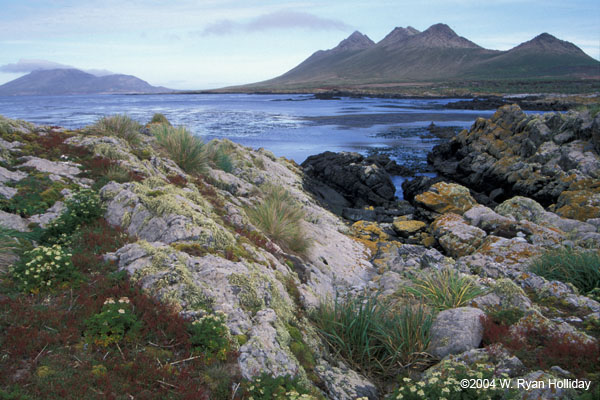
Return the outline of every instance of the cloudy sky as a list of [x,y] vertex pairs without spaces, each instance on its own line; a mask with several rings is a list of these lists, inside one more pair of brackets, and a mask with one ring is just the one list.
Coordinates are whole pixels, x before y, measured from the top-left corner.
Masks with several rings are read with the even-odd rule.
[[325,1],[295,0],[56,0],[0,0],[0,85],[35,69],[62,66],[71,66],[101,74],[110,71],[135,75],[153,84],[179,89],[202,89],[254,82],[274,77],[287,71],[317,50],[331,48],[355,30],[359,30],[375,41],[379,41],[396,26],[413,26],[421,31],[438,22],[446,23],[459,34],[486,48],[506,50],[545,32],[574,43],[595,59],[600,59],[600,3],[596,0],[495,0],[491,2],[478,0],[331,0]]

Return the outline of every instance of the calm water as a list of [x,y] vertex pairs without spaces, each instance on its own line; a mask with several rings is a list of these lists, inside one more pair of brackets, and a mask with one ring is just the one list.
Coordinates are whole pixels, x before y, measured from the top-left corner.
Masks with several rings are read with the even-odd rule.
[[184,125],[207,140],[214,138],[225,138],[255,148],[263,147],[272,151],[275,155],[290,158],[300,163],[310,155],[326,151],[355,151],[365,154],[375,151],[385,152],[401,163],[422,171],[426,170],[426,153],[441,140],[429,133],[426,128],[432,122],[439,126],[451,126],[457,129],[468,128],[478,116],[489,117],[494,111],[450,110],[443,107],[453,99],[405,99],[343,98],[339,100],[318,100],[309,95],[206,94],[202,95],[147,95],[142,96],[120,95],[0,97],[0,114],[10,118],[23,119],[34,123],[76,128],[91,124],[101,116],[125,113],[142,123],[147,123],[154,113],[161,112],[175,125]]

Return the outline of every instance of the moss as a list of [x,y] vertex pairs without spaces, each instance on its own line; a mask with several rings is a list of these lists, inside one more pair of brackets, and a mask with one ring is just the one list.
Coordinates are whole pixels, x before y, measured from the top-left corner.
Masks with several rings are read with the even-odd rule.
[[181,188],[168,183],[157,177],[151,177],[140,183],[134,183],[134,187],[133,191],[139,196],[140,200],[154,216],[164,216],[173,214],[180,215],[190,218],[194,224],[202,227],[204,234],[198,240],[215,247],[223,249],[236,244],[233,235],[224,229],[214,221],[219,218],[213,214],[213,207],[207,202],[192,184],[185,188]]
[[240,347],[247,343],[248,342],[248,338],[247,335],[243,334],[237,334],[239,335],[235,335],[234,337]]
[[152,259],[151,265],[137,271],[131,278],[132,281],[136,282],[148,276],[161,276],[153,282],[152,287],[148,289],[152,294],[164,301],[177,307],[189,310],[203,310],[210,311],[212,308],[212,299],[205,295],[199,287],[194,283],[189,270],[182,259],[178,256],[173,248],[166,246],[157,248],[144,241],[138,241],[137,244],[141,246]]
[[257,289],[255,285],[248,276],[240,274],[230,274],[228,278],[229,283],[238,287],[240,291],[237,295],[241,305],[246,310],[255,313],[265,307],[264,299],[258,297]]

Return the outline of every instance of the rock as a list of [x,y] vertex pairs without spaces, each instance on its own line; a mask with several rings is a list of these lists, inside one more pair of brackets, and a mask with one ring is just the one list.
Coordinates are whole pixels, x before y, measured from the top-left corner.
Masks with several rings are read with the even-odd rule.
[[7,228],[16,230],[21,232],[25,232],[29,231],[27,225],[26,220],[22,218],[18,215],[5,212],[0,210],[0,226]]
[[446,257],[437,250],[420,245],[389,243],[389,244],[378,247],[378,251],[374,258],[373,263],[382,270],[387,271],[392,271],[402,275],[412,270],[419,270],[429,268],[438,270],[452,266],[452,260]]
[[536,223],[546,212],[540,204],[534,200],[520,196],[515,196],[499,205],[495,210],[500,215],[513,217],[516,221],[525,220]]
[[13,182],[17,182],[23,179],[28,176],[26,173],[19,171],[9,171],[9,170],[5,168],[0,166],[0,183]]
[[510,377],[515,377],[524,373],[527,369],[520,360],[516,356],[512,355],[500,344],[493,344],[493,345],[483,348],[472,349],[460,354],[447,356],[444,360],[450,360],[454,362],[463,363],[467,365],[480,364],[492,364],[497,375],[506,374]]
[[78,164],[71,163],[67,162],[55,162],[40,158],[36,157],[26,156],[28,157],[22,157],[21,160],[26,162],[20,165],[20,167],[31,167],[37,169],[38,171],[61,176],[64,177],[72,178],[79,174],[81,171]]
[[58,201],[43,214],[32,215],[29,219],[29,223],[37,223],[42,227],[46,227],[49,223],[59,217],[66,207],[63,202]]
[[439,182],[432,185],[429,190],[415,196],[414,201],[418,205],[439,214],[449,213],[453,213],[461,215],[472,207],[477,204],[467,188],[456,184],[451,184],[443,182]]
[[238,361],[241,371],[243,377],[247,379],[260,375],[263,372],[267,372],[273,376],[289,375],[294,376],[298,373],[298,365],[296,361],[283,351],[277,340],[277,332],[274,326],[277,320],[277,316],[274,310],[270,309],[265,309],[258,312],[255,317],[256,321],[251,331],[249,340],[240,348]]
[[411,220],[406,221],[402,220],[395,220],[392,225],[395,232],[400,236],[406,238],[414,234],[423,230],[427,227],[427,224],[421,221]]
[[19,190],[6,186],[0,184],[0,196],[2,196],[7,199],[10,199],[19,192],[17,191]]
[[[465,185],[476,192],[489,193],[490,198],[501,200],[518,195],[530,198],[545,206],[556,203],[561,193],[570,190],[580,182],[587,181],[587,187],[599,181],[600,157],[593,143],[597,117],[592,124],[588,113],[569,112],[565,114],[526,115],[515,105],[501,107],[490,120],[478,119],[471,128],[460,133],[449,142],[435,147],[427,159],[440,174]],[[565,210],[564,216],[584,220],[577,212]],[[600,216],[600,209],[592,211],[595,216]]]
[[443,358],[450,354],[458,354],[478,347],[481,342],[483,334],[483,327],[481,319],[486,314],[481,310],[469,306],[441,311],[436,317],[431,328],[431,342],[428,350],[434,357]]
[[367,379],[356,372],[350,369],[345,364],[341,363],[337,367],[322,361],[315,369],[316,374],[320,377],[326,387],[331,399],[340,400],[355,400],[361,398],[366,398],[370,400],[379,400],[378,391],[375,385]]
[[375,210],[369,209],[345,208],[344,208],[342,212],[342,217],[354,222],[363,220],[368,221],[377,221],[377,215]]
[[[561,387],[550,387],[548,383],[550,380],[557,381],[556,376],[540,370],[536,370],[516,379],[521,382],[525,383],[521,385],[515,385],[515,387],[520,394],[522,399],[533,399],[554,400],[574,398],[576,392],[572,389]],[[526,386],[527,383],[530,386]]]
[[431,230],[433,235],[445,251],[452,257],[461,257],[475,252],[482,244],[487,233],[481,229],[470,225],[459,215],[451,213],[447,213],[434,220],[431,225]]
[[402,183],[403,197],[405,201],[413,202],[415,196],[424,192],[428,191],[431,186],[439,182],[447,182],[447,180],[443,178],[439,177],[432,178],[425,176],[418,176],[410,180],[407,180]]
[[352,208],[361,208],[368,205],[379,206],[390,206],[395,197],[395,188],[388,172],[382,167],[370,162],[358,153],[341,152],[341,153],[326,152],[318,155],[308,157],[301,165],[306,176],[304,187],[325,203],[329,203],[328,199],[322,197],[323,185],[342,195]]

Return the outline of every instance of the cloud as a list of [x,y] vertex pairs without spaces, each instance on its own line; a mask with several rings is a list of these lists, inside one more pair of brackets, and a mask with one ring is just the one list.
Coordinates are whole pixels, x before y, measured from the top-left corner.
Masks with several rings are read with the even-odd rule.
[[[3,65],[0,66],[0,72],[9,73],[27,73],[38,70],[63,69],[80,69],[73,66],[40,59],[21,59],[17,62]],[[105,76],[114,74],[113,72],[103,69],[89,69],[84,71],[96,76]]]
[[0,66],[0,71],[8,73],[27,73],[36,70],[61,69],[70,69],[75,67],[67,65],[45,60],[35,59],[20,59],[17,63],[13,63]]
[[319,17],[313,14],[302,12],[284,10],[261,15],[246,23],[241,23],[226,19],[218,21],[208,26],[199,33],[203,36],[214,35],[226,35],[241,31],[250,32],[256,32],[272,30],[291,29],[326,30],[348,30],[353,28],[340,20]]

